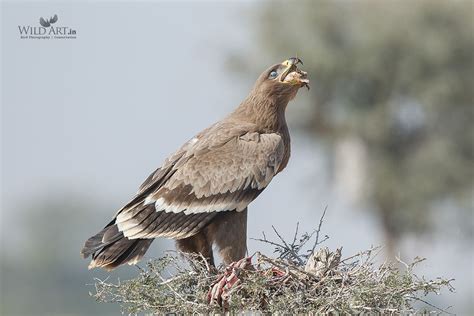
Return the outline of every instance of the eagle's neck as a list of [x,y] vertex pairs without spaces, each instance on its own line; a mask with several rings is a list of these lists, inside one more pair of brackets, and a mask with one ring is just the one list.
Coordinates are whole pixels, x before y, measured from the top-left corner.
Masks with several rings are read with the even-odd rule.
[[230,116],[232,116],[237,119],[256,124],[260,130],[268,132],[287,133],[288,131],[285,115],[285,111],[289,100],[283,99],[279,99],[273,96],[269,96],[261,93],[251,93]]
[[284,155],[278,172],[282,171],[286,166],[289,160],[290,154],[290,136],[285,116],[285,112],[287,105],[291,98],[278,98],[260,93],[251,93],[231,115],[232,119],[252,123],[256,125],[258,131],[266,133],[276,133],[281,136],[284,144]]

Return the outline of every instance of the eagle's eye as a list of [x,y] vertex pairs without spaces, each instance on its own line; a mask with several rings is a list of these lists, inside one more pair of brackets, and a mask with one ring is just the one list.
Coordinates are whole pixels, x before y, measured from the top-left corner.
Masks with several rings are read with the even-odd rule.
[[278,73],[276,70],[272,70],[269,75],[268,78],[271,79],[275,79],[277,77]]

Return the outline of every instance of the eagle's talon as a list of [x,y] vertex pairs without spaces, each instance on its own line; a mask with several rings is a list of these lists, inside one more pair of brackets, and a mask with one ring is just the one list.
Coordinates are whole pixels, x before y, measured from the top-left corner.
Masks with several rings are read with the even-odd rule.
[[251,257],[245,257],[238,261],[233,262],[226,267],[224,273],[218,276],[216,280],[211,286],[208,293],[207,297],[208,305],[217,304],[222,307],[227,308],[230,298],[232,291],[240,282],[239,276],[242,271],[248,269],[252,269],[251,261]]

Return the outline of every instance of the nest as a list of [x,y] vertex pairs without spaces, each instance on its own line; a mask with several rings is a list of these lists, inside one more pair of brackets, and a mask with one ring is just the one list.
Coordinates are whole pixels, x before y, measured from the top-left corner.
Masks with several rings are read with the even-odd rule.
[[[122,282],[111,283],[106,280],[96,280],[94,297],[101,302],[114,302],[120,304],[124,313],[135,314],[142,312],[153,314],[184,314],[199,313],[208,314],[228,312],[233,313],[251,312],[284,314],[345,313],[396,314],[421,312],[450,313],[445,309],[434,306],[424,298],[431,293],[439,294],[441,289],[454,290],[451,284],[452,280],[440,278],[428,280],[413,273],[415,266],[425,259],[415,258],[410,264],[400,261],[377,264],[380,247],[376,247],[345,258],[342,257],[342,248],[331,251],[326,247],[318,247],[328,236],[319,241],[322,219],[319,226],[313,233],[298,236],[298,225],[292,242],[286,242],[274,228],[279,241],[269,241],[264,234],[261,241],[275,245],[275,257],[270,257],[258,252],[247,259],[246,263],[231,268],[222,266],[218,268],[210,267],[202,257],[176,253],[168,253],[163,257],[149,261],[144,269],[139,268],[139,273],[136,278]],[[213,290],[218,282],[231,274],[235,281],[220,294],[218,301],[210,299]],[[310,249],[303,251],[304,247],[316,235],[316,241]]]

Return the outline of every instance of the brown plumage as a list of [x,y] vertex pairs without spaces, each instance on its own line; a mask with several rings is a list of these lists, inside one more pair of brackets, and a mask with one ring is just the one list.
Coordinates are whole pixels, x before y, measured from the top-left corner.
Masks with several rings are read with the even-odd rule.
[[163,237],[175,239],[179,250],[186,252],[201,253],[213,264],[212,244],[216,244],[223,261],[227,264],[242,258],[246,251],[246,235],[247,207],[267,186],[275,175],[285,168],[290,156],[290,138],[285,118],[285,110],[288,102],[294,98],[301,87],[309,85],[306,73],[297,68],[297,64],[302,62],[297,58],[290,58],[282,63],[274,65],[261,74],[249,95],[232,114],[201,132],[185,144],[146,179],[133,199],[117,212],[113,220],[100,232],[87,240],[81,252],[84,258],[93,255],[89,268],[100,267],[110,270],[124,263],[134,264],[143,257],[154,238]]

